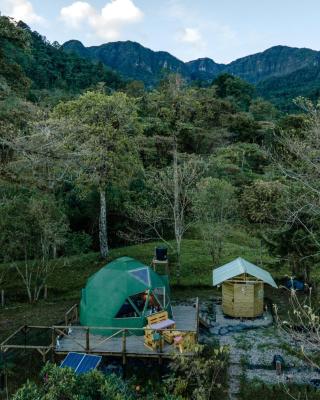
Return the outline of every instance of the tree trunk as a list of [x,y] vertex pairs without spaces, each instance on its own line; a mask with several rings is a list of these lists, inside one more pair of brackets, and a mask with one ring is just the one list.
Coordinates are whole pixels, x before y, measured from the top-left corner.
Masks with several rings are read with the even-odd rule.
[[104,187],[99,189],[100,199],[100,206],[99,227],[99,231],[100,249],[100,253],[102,258],[107,258],[109,250],[108,246],[107,231],[107,224],[106,203],[106,195]]
[[180,259],[181,247],[181,241],[180,237],[181,235],[180,200],[179,175],[178,177],[178,160],[177,141],[174,135],[173,146],[173,167],[174,201],[174,230],[176,241],[177,246],[176,250],[177,254],[177,279],[178,283],[180,282],[181,258]]
[[181,272],[181,239],[177,239],[177,250],[176,248],[177,256],[177,283],[180,284]]

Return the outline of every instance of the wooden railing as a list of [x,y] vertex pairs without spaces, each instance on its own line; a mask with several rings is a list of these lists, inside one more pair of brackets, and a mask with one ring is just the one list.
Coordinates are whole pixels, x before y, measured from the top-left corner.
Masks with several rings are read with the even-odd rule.
[[65,314],[65,319],[64,317],[65,325],[67,326],[72,324],[76,322],[78,322],[79,318],[78,308],[78,304],[74,304]]
[[[0,351],[6,352],[11,349],[24,349],[37,350],[44,358],[50,351],[59,352],[80,351],[88,353],[104,354],[102,345],[115,338],[118,337],[120,346],[117,346],[117,351],[107,351],[104,353],[113,353],[122,356],[124,360],[128,352],[128,337],[133,335],[139,338],[143,341],[144,328],[97,327],[74,325],[71,324],[78,322],[78,305],[76,304],[65,313],[65,325],[49,326],[22,326],[18,329],[0,344]],[[48,334],[48,345],[29,344],[26,340],[28,333],[36,330],[46,330]],[[199,328],[199,301],[197,298],[196,305],[196,323],[193,330],[176,328],[178,332],[194,334],[197,341],[198,340]],[[58,343],[61,343],[63,338],[70,340],[75,345],[65,349],[59,349]],[[158,331],[163,333],[172,331],[172,329],[162,329]],[[25,335],[24,344],[21,344],[21,335]],[[163,349],[159,349],[152,353],[157,353],[162,354]],[[98,340],[100,330],[102,338]],[[93,343],[91,335],[95,338]]]

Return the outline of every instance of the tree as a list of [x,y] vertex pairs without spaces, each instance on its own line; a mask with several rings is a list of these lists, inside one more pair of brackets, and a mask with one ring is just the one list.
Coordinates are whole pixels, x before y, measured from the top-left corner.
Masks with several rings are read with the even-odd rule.
[[254,86],[239,78],[234,76],[226,73],[220,75],[213,81],[212,85],[216,88],[216,92],[219,97],[224,98],[228,98],[232,100],[242,111],[247,111],[254,94],[255,90]]
[[104,375],[102,372],[94,370],[86,374],[77,375],[71,368],[62,368],[57,365],[47,363],[42,370],[40,376],[40,383],[38,384],[29,381],[22,386],[12,397],[13,400],[38,400],[42,399],[59,400],[76,400],[80,399],[93,400],[133,400],[135,397],[133,392],[127,384],[120,378],[115,375]]
[[180,279],[181,267],[181,246],[182,240],[185,234],[196,221],[192,212],[192,204],[193,194],[197,184],[204,172],[205,168],[201,159],[193,157],[180,162],[175,166],[170,166],[160,170],[154,170],[146,172],[146,187],[144,191],[145,195],[144,199],[138,198],[138,204],[127,204],[129,214],[140,226],[139,232],[140,236],[143,240],[149,240],[156,237],[164,242],[170,247],[171,246],[164,234],[167,227],[175,239],[174,251],[177,257],[177,278]]
[[193,206],[194,210],[202,237],[212,258],[213,265],[217,265],[219,263],[223,247],[224,240],[229,230],[230,223],[235,217],[237,213],[237,202],[235,194],[235,189],[231,184],[224,180],[209,177],[201,180],[197,185]]
[[309,295],[303,297],[299,296],[293,288],[288,291],[289,305],[285,316],[280,315],[278,306],[274,304],[274,311],[278,328],[283,335],[285,335],[286,341],[290,343],[295,352],[312,368],[316,369],[316,370],[320,368],[319,357],[320,335],[320,322],[318,302],[318,298],[317,293],[313,292],[311,286],[309,289]]
[[277,110],[273,104],[261,98],[257,98],[257,99],[252,100],[251,105],[250,103],[249,111],[253,116],[256,121],[274,121],[277,115]]
[[55,257],[60,249],[62,249],[65,243],[68,230],[68,224],[61,205],[57,204],[52,196],[47,195],[31,194],[29,192],[29,196],[20,194],[7,198],[2,199],[0,206],[0,243],[2,260],[8,263],[15,269],[25,288],[30,303],[37,301],[47,282],[49,276],[53,273],[55,263],[49,260]]
[[29,40],[30,38],[28,34],[25,30],[18,26],[9,18],[4,16],[0,16],[0,97],[7,97],[12,91],[24,96],[29,88],[31,82],[26,76],[22,68],[15,60],[15,59],[10,52],[13,46],[18,51],[27,49],[29,45]]
[[287,193],[285,185],[279,181],[265,181],[260,179],[255,181],[250,185],[245,188],[241,196],[241,208],[243,216],[251,223],[270,224],[274,226],[281,225],[281,221],[285,221],[285,198]]
[[305,278],[310,279],[310,261],[318,259],[320,246],[319,235],[320,195],[320,103],[314,105],[310,100],[299,98],[294,102],[304,112],[303,116],[299,115],[294,118],[288,118],[282,121],[283,130],[277,133],[277,144],[282,150],[272,154],[275,162],[279,170],[290,183],[290,188],[289,195],[286,202],[286,212],[287,216],[286,221],[289,227],[286,231],[295,250],[293,253],[294,257],[292,264],[297,266],[293,270],[293,272],[299,271],[303,265]]
[[182,396],[183,399],[202,400],[211,400],[222,396],[223,388],[222,384],[224,371],[227,365],[228,355],[227,348],[223,347],[217,348],[206,346],[197,345],[193,352],[193,356],[186,356],[178,355],[170,365],[171,376],[165,380],[165,384],[166,390],[174,396]]
[[60,132],[64,132],[63,146],[74,161],[74,170],[78,184],[83,188],[88,187],[94,188],[99,192],[100,200],[99,233],[101,257],[106,258],[109,251],[108,240],[107,207],[106,192],[112,181],[126,181],[133,172],[137,163],[137,150],[135,139],[139,131],[135,101],[122,93],[116,93],[109,95],[97,92],[87,92],[76,100],[59,104],[54,111],[54,117],[58,119]]

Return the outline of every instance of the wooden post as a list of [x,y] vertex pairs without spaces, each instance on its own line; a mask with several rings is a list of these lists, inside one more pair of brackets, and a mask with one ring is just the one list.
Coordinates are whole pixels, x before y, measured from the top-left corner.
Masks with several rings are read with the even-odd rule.
[[90,351],[90,333],[89,328],[87,328],[86,333],[86,352],[89,353]]
[[46,300],[48,296],[48,289],[46,284],[44,287],[44,299]]
[[127,364],[126,363],[126,329],[124,329],[122,335],[122,351],[123,365]]
[[53,328],[51,328],[51,348],[52,346],[51,355],[51,360],[53,364],[55,361],[55,329]]
[[5,293],[3,288],[1,291],[1,306],[4,307],[5,305]]
[[196,301],[196,340],[198,343],[199,331],[199,299],[197,296]]
[[78,304],[75,308],[75,321],[78,322]]

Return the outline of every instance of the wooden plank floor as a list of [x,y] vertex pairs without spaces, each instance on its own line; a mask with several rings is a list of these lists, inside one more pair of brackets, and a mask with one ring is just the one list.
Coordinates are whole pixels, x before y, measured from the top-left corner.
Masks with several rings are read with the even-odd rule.
[[[90,334],[90,352],[92,353],[118,356],[122,356],[122,337],[115,337],[104,341],[107,337],[102,335]],[[54,350],[58,353],[79,352],[84,352],[86,344],[86,334],[84,329],[74,327],[69,335],[60,339],[59,347]],[[176,323],[176,329],[187,330],[195,332],[197,331],[197,321],[196,308],[189,306],[177,306],[173,308],[173,318]],[[148,348],[144,344],[144,340],[143,336],[138,336],[132,335],[126,337],[126,356],[159,357],[159,353]],[[162,357],[170,357],[177,351],[172,345],[166,344],[165,345],[161,354]]]

